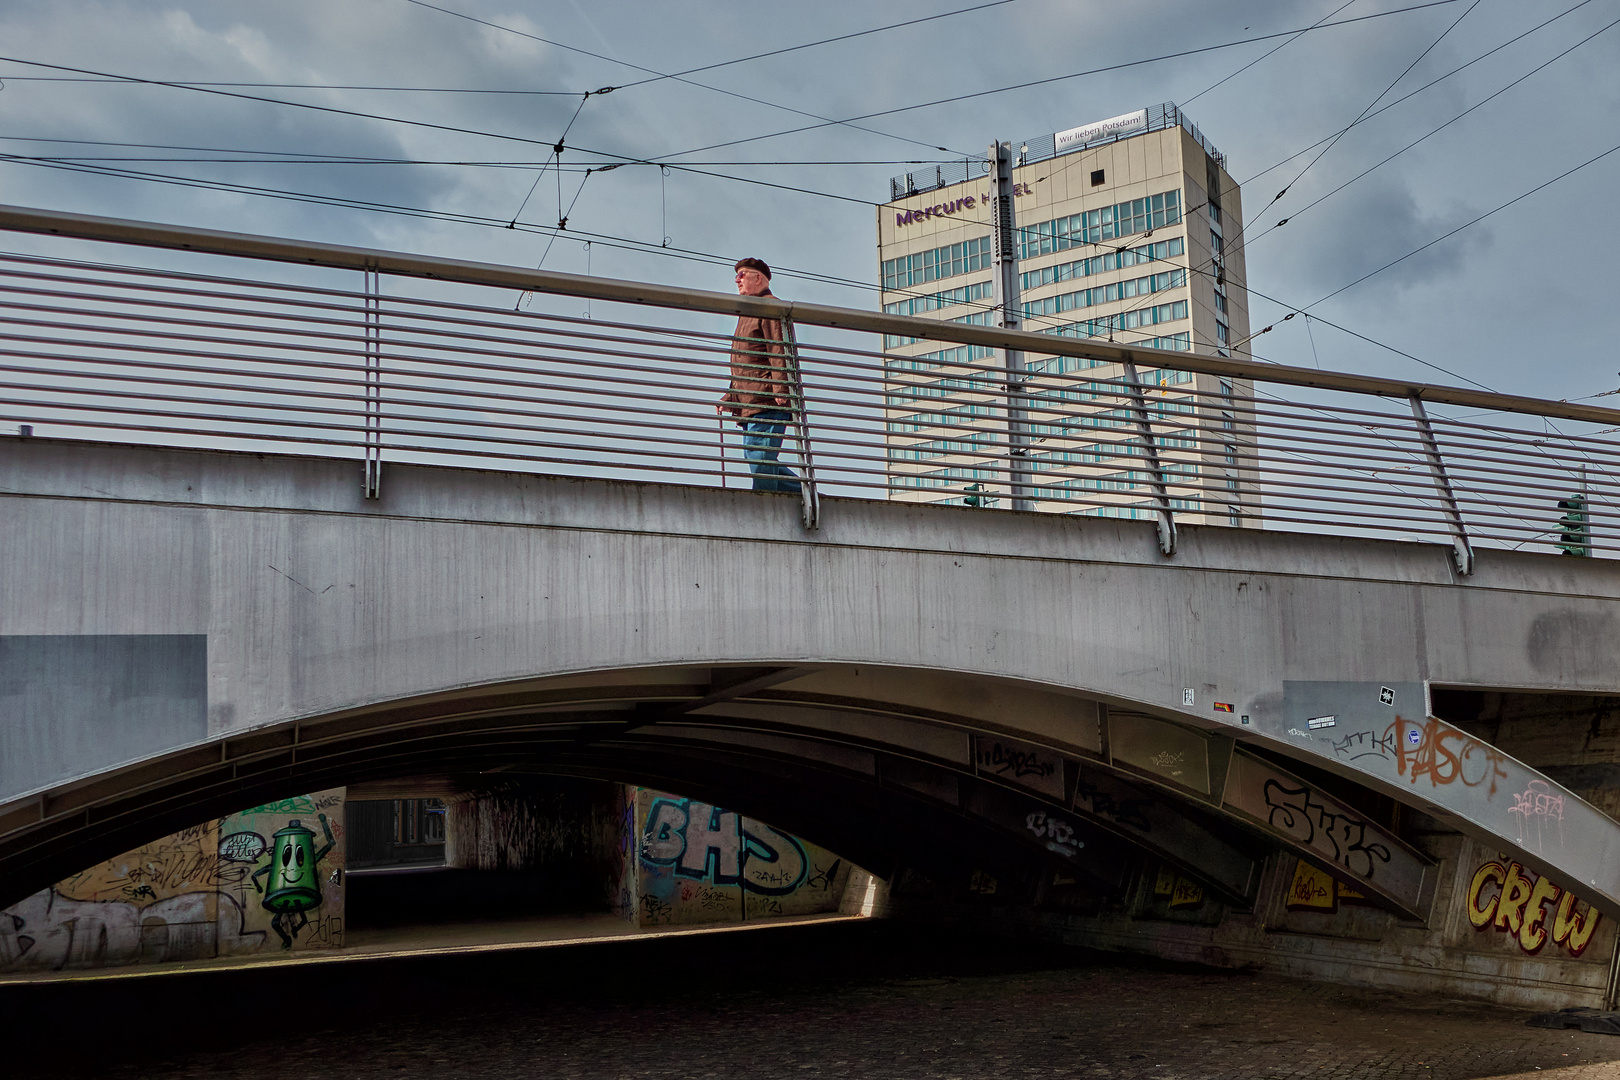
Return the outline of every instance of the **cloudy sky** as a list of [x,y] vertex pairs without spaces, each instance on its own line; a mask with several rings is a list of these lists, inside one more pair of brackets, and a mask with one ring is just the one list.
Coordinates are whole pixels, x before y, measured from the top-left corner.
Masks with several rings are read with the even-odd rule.
[[[579,0],[215,0],[8,0],[0,4],[0,171],[7,203],[374,246],[727,290],[732,259],[754,253],[781,267],[776,292],[799,299],[861,307],[876,305],[875,205],[909,163],[980,154],[992,138],[1022,140],[1163,101],[1182,103],[1245,186],[1254,328],[1308,311],[1253,343],[1258,355],[1281,362],[1454,382],[1465,378],[1505,391],[1577,399],[1620,387],[1620,305],[1604,262],[1620,245],[1620,151],[1620,116],[1620,0],[1349,0],[1137,0],[1129,4],[1096,0],[903,0],[889,4]],[[1372,14],[1379,17],[1226,47],[1210,47]],[[1463,226],[1459,232],[1323,301],[1339,289]],[[566,129],[562,168],[542,169]],[[1320,143],[1370,112],[1317,160]],[[547,230],[565,213],[569,232],[554,242]]]

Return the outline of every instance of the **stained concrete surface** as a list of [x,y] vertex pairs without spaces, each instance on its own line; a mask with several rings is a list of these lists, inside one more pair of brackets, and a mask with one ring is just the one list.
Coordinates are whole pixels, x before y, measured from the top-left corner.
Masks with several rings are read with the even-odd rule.
[[1480,1004],[1282,980],[1032,945],[867,920],[576,946],[196,973],[172,978],[0,986],[0,1013],[12,1034],[9,1076],[186,1077],[425,1077],[708,1078],[803,1077],[878,1078],[1091,1077],[1201,1080],[1271,1078],[1515,1077],[1620,1078],[1620,1038],[1526,1028],[1525,1013]]

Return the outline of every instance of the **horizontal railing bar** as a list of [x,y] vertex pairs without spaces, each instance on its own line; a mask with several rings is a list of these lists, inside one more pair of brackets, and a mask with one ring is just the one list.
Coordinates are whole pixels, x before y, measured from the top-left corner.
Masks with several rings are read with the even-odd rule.
[[850,309],[590,277],[461,260],[437,259],[383,250],[305,242],[104,217],[0,206],[0,229],[326,267],[378,272],[500,288],[722,314],[792,319],[798,323],[1021,350],[1030,353],[1100,359],[1114,363],[1135,363],[1277,383],[1401,398],[1619,425],[1620,410],[1339,372],[1258,363],[1254,361],[1111,344]]

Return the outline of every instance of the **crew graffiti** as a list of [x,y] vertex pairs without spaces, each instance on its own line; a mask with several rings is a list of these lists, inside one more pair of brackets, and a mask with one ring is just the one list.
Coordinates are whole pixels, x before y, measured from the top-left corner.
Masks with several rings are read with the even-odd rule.
[[1471,881],[1466,897],[1466,912],[1472,925],[1479,931],[1494,931],[1516,937],[1521,950],[1532,955],[1538,953],[1549,940],[1564,947],[1572,957],[1579,957],[1588,945],[1601,920],[1601,914],[1589,906],[1579,911],[1575,895],[1555,884],[1545,875],[1538,878],[1517,862],[1487,861],[1478,868]]

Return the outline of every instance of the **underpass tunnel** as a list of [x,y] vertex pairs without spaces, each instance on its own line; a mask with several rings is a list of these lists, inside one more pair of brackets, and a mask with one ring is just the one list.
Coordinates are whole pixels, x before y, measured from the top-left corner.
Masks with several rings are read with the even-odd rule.
[[[27,828],[0,831],[0,902],[12,903],[134,847],[275,801],[346,789],[350,799],[445,797],[448,834],[463,869],[488,886],[495,867],[466,853],[502,829],[535,829],[561,801],[584,805],[641,791],[751,820],[873,877],[865,909],[879,916],[1342,981],[1427,979],[1469,996],[1603,1003],[1613,997],[1614,928],[1579,892],[1467,828],[1422,797],[1389,790],[1260,740],[1240,742],[1120,703],[1044,688],[935,672],[819,665],[719,666],[606,673],[496,687],[282,725],[96,778],[57,796],[81,807]],[[1605,810],[1615,797],[1609,764],[1592,759],[1612,743],[1610,701],[1435,690],[1434,711],[1472,737],[1517,748],[1519,759],[1554,771]],[[555,899],[556,864],[524,882],[510,875],[484,899],[509,911]],[[438,919],[454,917],[455,897],[422,877],[392,886]],[[659,824],[632,795],[628,819],[614,822],[632,856],[644,853]],[[505,800],[507,815],[468,831],[476,809]],[[1427,957],[1428,975],[1401,968],[1414,949]],[[355,904],[370,885],[364,872],[349,884]],[[719,857],[689,883],[708,888]],[[596,892],[602,910],[626,901]],[[378,910],[395,902],[375,886]],[[1516,970],[1535,958],[1537,978]]]

